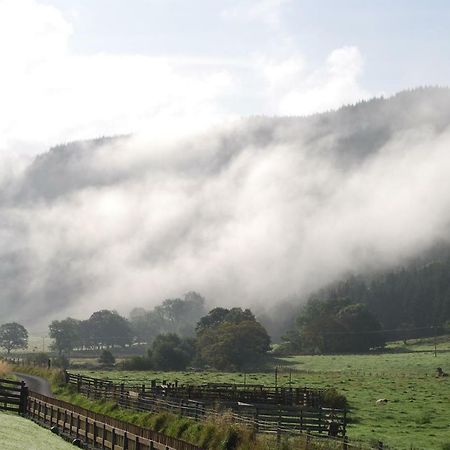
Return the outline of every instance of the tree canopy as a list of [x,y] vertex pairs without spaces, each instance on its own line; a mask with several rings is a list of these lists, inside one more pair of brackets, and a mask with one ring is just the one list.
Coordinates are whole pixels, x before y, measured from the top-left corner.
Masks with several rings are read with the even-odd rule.
[[53,340],[52,348],[57,351],[60,356],[63,353],[70,353],[73,349],[75,347],[80,344],[80,321],[69,317],[69,318],[60,321],[56,320],[52,321],[49,326],[49,335]]
[[312,297],[302,309],[297,321],[297,330],[288,335],[291,344],[295,343],[298,351],[327,353],[348,352],[364,352],[370,349],[384,346],[385,340],[380,324],[376,317],[362,303],[353,303],[347,298],[332,298],[325,300]]
[[197,348],[199,359],[205,364],[221,370],[234,370],[255,367],[261,363],[270,347],[270,338],[262,325],[256,321],[255,317],[249,309],[233,308],[229,309],[223,308],[214,308],[205,316],[201,318],[196,327],[197,335]]
[[7,323],[0,326],[0,347],[6,349],[8,356],[12,350],[17,349],[26,349],[28,345],[28,333],[24,326],[20,324],[15,322]]

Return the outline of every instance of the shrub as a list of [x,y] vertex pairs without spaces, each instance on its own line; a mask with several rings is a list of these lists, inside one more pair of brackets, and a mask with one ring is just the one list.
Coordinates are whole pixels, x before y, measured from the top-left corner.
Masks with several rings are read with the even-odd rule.
[[125,370],[136,370],[140,371],[149,370],[153,369],[153,364],[151,359],[146,357],[136,356],[133,357],[122,362],[122,368]]
[[69,360],[66,356],[62,355],[52,359],[52,367],[62,368],[63,369],[67,369],[69,366],[70,365]]
[[343,395],[338,393],[336,389],[332,388],[331,389],[327,389],[323,395],[323,406],[330,408],[342,409],[346,408],[348,403],[346,397]]
[[98,357],[98,362],[104,366],[111,366],[115,364],[115,358],[112,353],[108,350],[103,350],[99,358]]

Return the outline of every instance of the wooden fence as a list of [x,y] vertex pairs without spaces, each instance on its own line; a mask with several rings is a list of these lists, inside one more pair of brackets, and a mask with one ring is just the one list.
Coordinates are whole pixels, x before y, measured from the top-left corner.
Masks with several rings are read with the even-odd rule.
[[344,436],[346,432],[346,411],[342,410],[319,407],[293,406],[282,404],[233,401],[222,401],[213,408],[207,407],[204,403],[192,398],[172,397],[179,391],[173,390],[147,389],[145,385],[139,386],[127,386],[123,384],[116,384],[110,381],[67,373],[67,382],[76,387],[77,392],[95,400],[102,399],[116,402],[119,406],[144,412],[169,412],[197,420],[203,419],[207,416],[222,416],[226,410],[231,420],[250,426],[257,432],[264,433],[288,433],[292,434],[305,433],[324,434],[332,436]]
[[0,379],[0,410],[4,410],[9,411],[16,412],[20,414],[25,414],[27,404],[28,388],[26,387],[24,382],[18,382],[4,379]]
[[[170,383],[165,380],[158,384],[156,380],[150,380],[150,384],[124,383],[115,383],[114,386],[123,386],[128,390],[156,396],[163,397],[200,401],[209,406],[224,402],[262,403],[267,404],[297,406],[318,407],[323,406],[323,399],[324,389],[301,387],[273,387],[261,385],[210,383],[199,385],[179,385],[178,382]],[[103,385],[110,389],[113,384],[110,380],[99,379],[66,372],[67,381],[73,384],[81,383],[95,387]]]
[[103,449],[124,450],[201,450],[201,448],[182,440],[167,436],[161,433],[100,414],[60,400],[54,399],[35,393],[31,391],[27,404],[28,416],[37,421],[57,428],[58,434],[78,439],[88,445]]

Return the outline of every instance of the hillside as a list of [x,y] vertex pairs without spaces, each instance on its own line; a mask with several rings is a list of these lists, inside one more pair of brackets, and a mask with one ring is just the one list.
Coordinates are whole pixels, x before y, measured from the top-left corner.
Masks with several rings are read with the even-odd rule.
[[[449,234],[448,149],[450,116],[450,89],[426,88],[400,93],[388,99],[380,98],[309,117],[253,117],[200,133],[184,136],[160,136],[157,130],[149,130],[149,135],[107,138],[58,146],[34,159],[24,171],[0,181],[0,236],[0,281],[4,290],[0,314],[7,320],[19,317],[27,324],[36,325],[35,317],[45,317],[45,324],[55,317],[76,316],[102,308],[116,308],[124,312],[136,306],[150,307],[163,299],[196,289],[214,304],[272,306],[282,298],[305,298],[313,292],[352,273],[373,274],[398,267],[434,247],[437,242],[447,243]],[[420,323],[423,309],[418,309],[411,321]]]

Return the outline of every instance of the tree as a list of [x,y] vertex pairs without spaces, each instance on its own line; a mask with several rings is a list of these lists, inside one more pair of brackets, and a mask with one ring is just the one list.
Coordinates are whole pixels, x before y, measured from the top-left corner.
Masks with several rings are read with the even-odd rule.
[[184,298],[167,299],[150,311],[148,311],[143,308],[136,308],[131,311],[129,316],[132,329],[137,341],[149,343],[159,334],[170,333],[175,333],[181,336],[193,336],[195,325],[200,318],[205,314],[205,299],[199,294],[195,292],[189,292],[184,295]]
[[0,326],[0,347],[6,349],[8,356],[12,350],[17,349],[26,349],[28,345],[28,332],[22,325],[15,322],[10,322],[12,323],[7,323]]
[[204,363],[213,367],[219,370],[235,370],[247,368],[253,368],[261,363],[270,347],[270,339],[264,327],[257,321],[246,320],[238,323],[227,322],[225,321],[214,327],[205,328],[198,336],[197,341],[197,346],[201,359]]
[[385,340],[381,330],[381,325],[375,316],[369,311],[365,305],[358,303],[353,303],[347,298],[332,297],[327,299],[311,298],[303,308],[297,320],[298,332],[299,336],[296,342],[300,343],[302,351],[327,353],[348,352],[364,352],[376,347],[384,347]]
[[202,296],[195,292],[188,292],[184,297],[184,299],[177,298],[173,299],[167,299],[160,305],[155,308],[154,312],[158,317],[163,329],[165,332],[174,333],[185,336],[193,336],[195,324],[205,312],[204,304],[205,300]]
[[105,310],[100,310],[92,314],[88,320],[85,326],[92,342],[99,347],[106,346],[108,347],[116,345],[123,346],[132,343],[132,334],[129,322],[115,311]]
[[115,364],[115,358],[112,353],[108,350],[103,350],[99,358],[98,357],[98,362],[104,366],[111,366]]
[[52,345],[52,349],[57,351],[59,355],[65,353],[69,354],[80,342],[80,321],[69,317],[69,318],[60,321],[56,320],[52,321],[49,326],[49,335],[54,341]]
[[221,324],[226,322],[231,323],[237,324],[243,321],[256,321],[255,317],[249,308],[244,310],[237,307],[229,309],[218,307],[213,309],[205,316],[201,318],[197,324],[196,329],[197,334],[201,333],[205,330],[210,328],[214,328]]
[[338,312],[337,317],[338,322],[344,330],[344,334],[342,335],[339,350],[345,352],[365,352],[373,348],[383,347],[385,343],[384,335],[381,331],[381,326],[378,320],[373,314],[369,312],[366,306],[359,303],[347,306],[343,308]]
[[152,345],[152,351],[149,355],[154,363],[155,368],[162,370],[184,370],[193,358],[195,353],[195,347],[193,341],[188,338],[183,339],[172,333],[167,334],[161,334],[157,336]]

